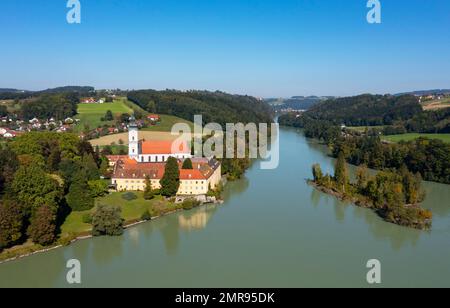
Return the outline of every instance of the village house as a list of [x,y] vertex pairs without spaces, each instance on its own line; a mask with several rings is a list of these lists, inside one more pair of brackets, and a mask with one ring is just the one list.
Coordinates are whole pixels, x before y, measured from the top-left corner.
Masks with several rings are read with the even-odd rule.
[[[138,130],[133,118],[129,127],[129,155],[122,155],[108,156],[110,166],[114,168],[112,179],[112,185],[118,191],[143,191],[146,186],[146,180],[149,179],[153,189],[161,189],[160,181],[164,175],[166,163],[169,157],[177,158],[180,170],[180,186],[177,195],[182,196],[193,196],[206,195],[210,189],[216,189],[220,183],[221,179],[221,166],[220,162],[212,158],[192,158],[191,152],[187,142],[182,142],[179,146],[173,147],[173,142],[169,141],[149,141],[139,140],[138,135]],[[189,170],[182,169],[182,165],[185,159],[191,159],[193,168]]]
[[151,114],[147,116],[147,119],[153,122],[157,122],[160,121],[160,116],[155,114]]

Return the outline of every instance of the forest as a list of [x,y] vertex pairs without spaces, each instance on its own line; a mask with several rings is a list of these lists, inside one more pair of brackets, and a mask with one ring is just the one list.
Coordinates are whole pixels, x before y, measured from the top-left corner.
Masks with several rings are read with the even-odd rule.
[[221,92],[195,91],[189,91],[185,92],[173,90],[160,91],[150,90],[141,90],[128,92],[128,99],[149,112],[161,114],[167,114],[177,116],[186,120],[193,121],[195,115],[202,115],[204,124],[214,122],[224,126],[227,123],[272,123],[272,111],[269,105],[262,101],[250,96],[232,95]]
[[367,94],[358,96],[332,99],[316,105],[305,113],[304,115],[316,120],[322,120],[330,122],[336,125],[357,126],[368,126],[391,125],[398,121],[408,120],[423,112],[422,108],[417,97],[410,95],[395,96],[389,95],[371,95]]
[[71,211],[80,211],[94,208],[94,199],[107,191],[107,183],[101,180],[100,175],[107,173],[108,163],[88,142],[80,140],[75,134],[61,134],[50,132],[32,132],[23,135],[12,142],[0,148],[0,250],[31,240],[35,243],[45,246],[55,242],[60,231],[60,227]]
[[25,101],[21,104],[20,115],[22,119],[29,120],[34,118],[43,119],[55,118],[57,120],[63,120],[68,117],[71,117],[77,114],[77,106],[79,102],[79,94],[75,92],[68,92],[70,93],[56,94],[44,94],[35,99]]

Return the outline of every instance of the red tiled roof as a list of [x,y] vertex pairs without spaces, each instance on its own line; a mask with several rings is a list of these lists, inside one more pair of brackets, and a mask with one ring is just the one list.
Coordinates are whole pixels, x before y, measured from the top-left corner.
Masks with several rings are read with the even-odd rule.
[[113,162],[117,162],[117,161],[122,159],[126,159],[129,157],[126,155],[108,155],[106,156],[109,161]]
[[172,150],[172,146],[173,142],[171,141],[143,141],[141,145],[142,153],[142,154],[146,155],[159,154],[190,154],[191,151],[188,146],[187,142],[182,142],[176,149]]
[[180,180],[205,180],[206,178],[202,173],[201,171],[197,169],[191,170],[182,169],[181,171],[180,169]]
[[[144,179],[148,176],[151,179],[156,179],[160,180],[164,175],[166,163],[140,163],[133,159],[126,158],[118,161],[115,168],[113,178],[132,179]],[[180,175],[180,180],[205,180],[211,177],[214,172],[220,164],[198,163],[193,163],[194,169],[190,170],[185,169],[181,169],[181,161],[179,161]]]

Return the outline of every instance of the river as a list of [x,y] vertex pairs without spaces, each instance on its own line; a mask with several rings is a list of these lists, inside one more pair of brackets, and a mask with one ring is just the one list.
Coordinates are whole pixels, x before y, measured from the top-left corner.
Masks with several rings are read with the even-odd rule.
[[343,203],[330,196],[321,193],[306,184],[305,179],[311,177],[311,165],[319,162],[325,170],[331,171],[334,163],[323,146],[292,129],[280,129],[280,167],[274,170],[261,170],[257,162],[247,173],[245,179],[227,184],[225,195],[225,204],[218,206],[209,206],[168,216],[127,230],[122,237],[88,239],[60,249],[0,265],[0,287],[70,287],[66,281],[66,261],[75,258],[82,262],[82,287],[367,287],[366,264],[369,259],[379,259],[382,266],[382,287],[450,287],[450,186],[431,183],[424,183],[428,196],[423,206],[434,212],[433,230],[426,232],[398,226],[384,222],[370,210]]

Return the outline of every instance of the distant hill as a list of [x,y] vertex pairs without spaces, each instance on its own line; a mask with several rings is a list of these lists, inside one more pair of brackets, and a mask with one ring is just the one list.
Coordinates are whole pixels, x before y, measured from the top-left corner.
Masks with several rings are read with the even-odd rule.
[[148,90],[141,90],[128,92],[128,99],[147,111],[163,114],[173,115],[189,121],[193,121],[195,115],[203,115],[203,123],[217,123],[224,125],[227,123],[268,123],[272,122],[272,110],[268,104],[251,96],[233,95],[221,92],[197,91],[184,91],[168,90],[164,91]]
[[76,93],[82,96],[85,95],[89,95],[96,90],[94,87],[86,86],[63,86],[65,87],[60,87],[37,91],[21,90],[10,88],[0,88],[0,99],[8,100],[9,99],[26,99],[26,98],[39,96],[43,94],[53,94],[72,93]]
[[19,89],[7,88],[0,88],[0,93],[13,93],[26,92],[28,91],[17,90]]
[[307,110],[319,103],[327,99],[326,97],[310,96],[307,97],[303,96],[293,96],[292,98],[284,99],[267,99],[266,102],[270,104],[275,111],[288,110],[286,109],[295,110]]
[[422,108],[417,97],[410,95],[395,96],[389,95],[374,95],[366,94],[353,97],[338,98],[325,101],[316,105],[304,114],[312,119],[323,120],[333,123],[337,125],[344,124],[348,126],[363,126],[392,125],[395,121],[408,120],[423,112]]
[[396,96],[405,95],[407,94],[419,96],[434,95],[450,94],[450,89],[434,89],[432,90],[423,90],[408,92],[396,94]]
[[36,92],[43,93],[49,93],[53,94],[58,93],[65,93],[72,92],[81,93],[85,93],[94,92],[95,90],[95,88],[90,86],[63,86],[65,87],[61,87],[46,89],[47,90],[38,91]]

